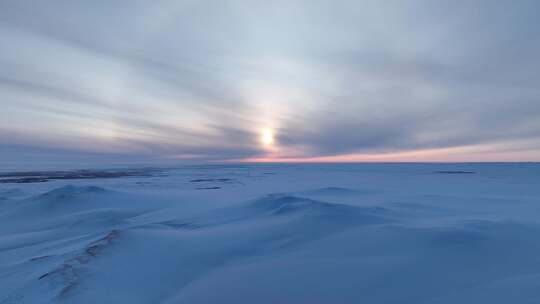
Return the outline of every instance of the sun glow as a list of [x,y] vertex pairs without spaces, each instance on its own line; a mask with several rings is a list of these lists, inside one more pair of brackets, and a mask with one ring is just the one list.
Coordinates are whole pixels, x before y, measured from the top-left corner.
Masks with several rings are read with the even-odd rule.
[[261,135],[261,141],[263,145],[268,146],[272,145],[274,142],[274,133],[271,129],[267,128],[266,128],[262,130]]

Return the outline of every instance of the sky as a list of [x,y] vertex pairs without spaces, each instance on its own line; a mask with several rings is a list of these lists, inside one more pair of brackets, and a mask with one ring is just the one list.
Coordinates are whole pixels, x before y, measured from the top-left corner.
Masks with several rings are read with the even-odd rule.
[[466,1],[414,0],[406,1],[319,0],[126,1],[59,1],[2,0],[0,6],[0,167],[50,163],[122,163],[245,162],[468,161],[540,161],[540,2],[521,0],[478,0]]

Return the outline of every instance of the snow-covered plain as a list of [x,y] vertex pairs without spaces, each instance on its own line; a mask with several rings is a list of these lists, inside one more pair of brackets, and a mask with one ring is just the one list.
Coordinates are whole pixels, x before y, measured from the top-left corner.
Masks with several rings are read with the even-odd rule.
[[189,166],[159,171],[151,176],[51,181],[42,183],[0,184],[0,303],[322,303],[540,303],[540,164],[342,164]]

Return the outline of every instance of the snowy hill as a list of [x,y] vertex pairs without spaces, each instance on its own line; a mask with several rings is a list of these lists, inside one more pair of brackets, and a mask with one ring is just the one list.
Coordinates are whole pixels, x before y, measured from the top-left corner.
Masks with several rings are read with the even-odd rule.
[[[160,176],[136,176],[0,185],[0,303],[391,303],[540,303],[540,166],[536,164],[375,164],[344,165],[258,165],[191,167],[164,170]],[[471,174],[439,172],[476,172]]]

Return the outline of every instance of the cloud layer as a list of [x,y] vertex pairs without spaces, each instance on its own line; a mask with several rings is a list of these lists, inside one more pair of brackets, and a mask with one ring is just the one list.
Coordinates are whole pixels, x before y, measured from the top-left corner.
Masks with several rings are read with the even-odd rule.
[[[459,160],[493,160],[492,154],[501,155],[501,160],[540,160],[540,33],[536,13],[540,8],[537,1],[302,1],[134,1],[57,1],[38,3],[8,0],[0,3],[0,114],[0,156],[5,160],[24,160],[20,151],[59,151],[59,155],[102,155],[103,161],[115,159],[119,155],[142,160],[166,160],[219,161],[253,159],[276,160],[296,160],[324,158],[362,160],[367,156],[388,155],[390,160],[409,160],[400,156],[409,153],[453,149],[467,151]],[[259,133],[266,128],[275,129],[277,145],[270,150],[259,143]],[[453,160],[441,154],[439,160]]]

